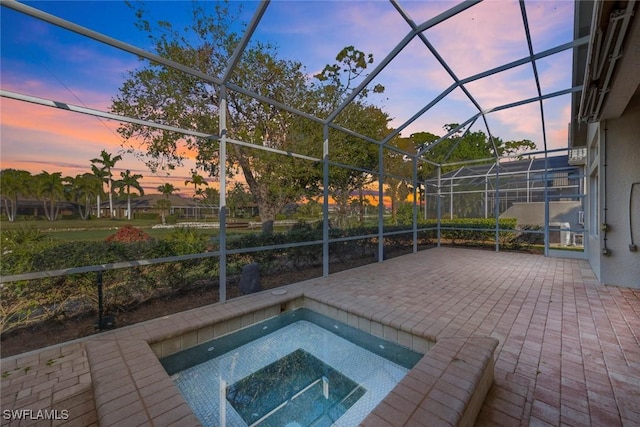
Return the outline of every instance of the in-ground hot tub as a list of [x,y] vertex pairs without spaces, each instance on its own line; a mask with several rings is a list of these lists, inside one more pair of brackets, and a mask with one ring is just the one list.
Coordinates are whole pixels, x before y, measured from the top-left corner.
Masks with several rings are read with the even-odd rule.
[[307,309],[298,309],[161,359],[163,365],[201,422],[208,426],[303,426],[356,425],[365,418],[424,355],[374,336]]

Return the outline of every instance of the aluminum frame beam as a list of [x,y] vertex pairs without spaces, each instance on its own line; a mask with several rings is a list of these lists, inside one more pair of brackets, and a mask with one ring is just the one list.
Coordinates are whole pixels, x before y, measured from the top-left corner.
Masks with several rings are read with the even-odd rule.
[[[37,97],[0,89],[0,97],[22,101],[49,107],[61,109],[120,122],[131,123],[167,131],[175,132],[200,138],[205,138],[211,140],[219,141],[221,136],[160,124],[155,122],[133,118],[86,107]],[[250,143],[227,137],[225,131],[225,138],[226,142],[253,149],[270,152],[287,156],[320,163],[322,159],[265,146]]]
[[108,45],[144,58],[202,79],[212,84],[219,85],[223,82],[220,79],[186,66],[182,64],[144,50],[132,45],[79,25],[47,13],[14,0],[3,0],[1,5],[28,15],[62,28]]
[[458,14],[480,2],[482,0],[467,0],[455,6],[418,26],[415,30],[411,30],[379,64],[375,68],[352,92],[343,103],[334,110],[326,119],[326,123],[333,122],[339,113],[359,95],[366,87],[408,44],[417,34],[430,28]]
[[[331,122],[400,52],[415,36],[477,4],[481,0],[469,0],[459,4],[414,28],[403,39],[374,70],[327,119],[322,119],[227,82],[265,12],[270,0],[262,0],[257,9],[246,33],[228,63],[222,79],[204,73],[110,37],[13,0],[3,0],[2,5],[12,9],[119,49],[189,74],[216,85],[224,85],[229,89],[318,123],[328,124],[333,128],[347,132],[354,136],[379,144],[387,146],[389,141],[436,104],[457,87],[461,87],[465,84],[553,54],[589,43],[589,35],[539,53],[486,71],[464,79],[454,79],[457,81],[392,133],[380,141],[356,133]],[[417,154],[394,149],[411,157]],[[485,113],[508,107],[503,106],[484,111]],[[509,107],[523,104],[511,103]],[[444,68],[449,68],[443,60]],[[390,1],[396,7],[395,0]]]
[[233,71],[239,62],[243,53],[263,16],[271,0],[261,0],[257,8],[239,44],[234,51],[227,64],[223,73],[222,80],[223,83],[227,83]]
[[8,98],[54,108],[66,110],[74,112],[121,122],[131,123],[168,131],[181,133],[192,136],[214,140],[219,140],[217,135],[210,134],[189,130],[161,124],[150,121],[138,119],[106,112],[99,110],[58,101],[51,100],[30,95],[21,94],[16,92],[0,89],[0,97]]
[[[534,53],[531,35],[524,0],[520,0],[519,2],[528,48],[531,59],[532,58]],[[542,133],[545,152],[547,148],[547,141],[546,124],[542,99],[540,99],[539,103],[541,118]],[[536,61],[532,59],[530,62],[532,66],[538,96],[541,98],[542,94]]]
[[[462,85],[505,71],[528,63],[542,58],[584,45],[589,43],[589,37],[583,37],[572,41],[524,58],[505,64],[460,80]],[[399,133],[411,124],[451,92],[459,86],[455,83],[447,88],[432,101],[401,125],[387,138],[389,139]]]

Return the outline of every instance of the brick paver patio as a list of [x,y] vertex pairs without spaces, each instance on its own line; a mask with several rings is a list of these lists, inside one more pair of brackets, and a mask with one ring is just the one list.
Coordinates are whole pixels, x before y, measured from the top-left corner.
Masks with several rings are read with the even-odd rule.
[[[477,425],[551,425],[592,426],[640,425],[640,290],[598,285],[587,261],[549,258],[536,255],[449,248],[437,248],[325,277],[290,286],[292,292],[303,292],[304,296],[372,320],[436,340],[450,337],[489,336],[499,340],[495,355],[495,380],[479,415]],[[170,326],[187,330],[195,321],[220,312],[246,311],[249,306],[272,296],[263,293],[240,298],[223,305],[214,305],[54,347],[2,360],[2,425],[98,425],[97,407],[105,403],[94,400],[95,381],[87,355],[87,342],[92,341],[94,350],[109,340],[143,339],[154,331]],[[58,416],[68,413],[67,420],[8,422],[4,410],[59,410]],[[186,416],[173,421],[177,425],[193,419]],[[134,350],[148,357],[144,349]]]

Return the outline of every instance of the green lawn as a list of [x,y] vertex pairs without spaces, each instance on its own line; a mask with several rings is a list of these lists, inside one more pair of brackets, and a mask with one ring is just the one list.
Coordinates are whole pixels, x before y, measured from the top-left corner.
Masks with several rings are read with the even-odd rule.
[[137,220],[115,219],[95,219],[84,221],[78,219],[70,220],[62,219],[57,221],[37,220],[19,220],[15,222],[3,221],[0,222],[0,228],[7,230],[27,226],[34,226],[43,231],[59,231],[73,229],[113,229],[128,224],[141,228],[147,228],[159,223],[155,220]]
[[[154,238],[161,239],[171,233],[174,229],[166,228],[159,228],[157,229],[151,228],[159,222],[152,220],[130,220],[117,219],[113,220],[109,219],[93,219],[88,221],[76,220],[59,220],[52,222],[44,220],[20,221],[12,222],[4,221],[0,221],[0,230],[9,230],[18,229],[24,227],[34,227],[56,240],[65,241],[97,241],[104,240],[109,236],[116,233],[118,228],[129,224],[135,227],[142,229]],[[227,235],[251,233],[260,230],[237,229],[228,229]],[[212,228],[202,228],[200,233],[212,236],[219,236],[219,230]]]

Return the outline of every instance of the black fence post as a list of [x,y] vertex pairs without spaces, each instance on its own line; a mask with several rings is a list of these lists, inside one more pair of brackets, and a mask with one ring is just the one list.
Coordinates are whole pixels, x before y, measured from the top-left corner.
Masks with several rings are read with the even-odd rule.
[[104,326],[103,315],[103,271],[97,271],[97,279],[98,301],[98,320],[97,329],[102,330]]

